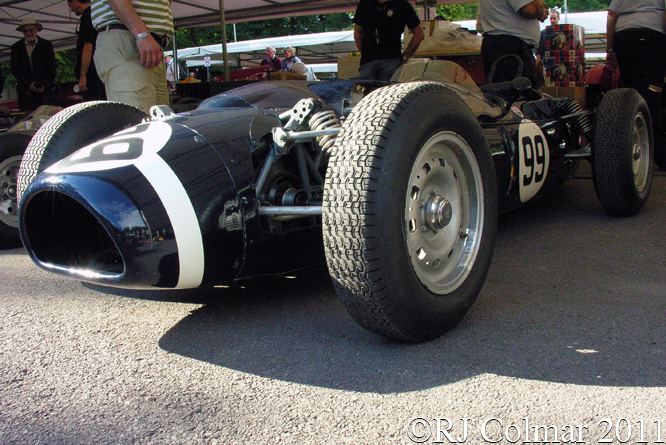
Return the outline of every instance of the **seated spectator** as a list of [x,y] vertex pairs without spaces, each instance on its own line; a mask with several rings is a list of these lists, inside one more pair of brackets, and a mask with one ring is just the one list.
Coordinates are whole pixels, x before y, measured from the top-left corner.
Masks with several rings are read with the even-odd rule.
[[265,51],[267,58],[263,59],[260,65],[267,65],[271,66],[272,70],[278,71],[282,70],[282,63],[279,58],[275,56],[276,52],[275,48],[272,46],[268,46]]
[[301,59],[295,55],[295,47],[287,47],[283,49],[284,60],[283,58],[282,63],[282,71],[290,72],[292,66],[296,63],[302,63]]

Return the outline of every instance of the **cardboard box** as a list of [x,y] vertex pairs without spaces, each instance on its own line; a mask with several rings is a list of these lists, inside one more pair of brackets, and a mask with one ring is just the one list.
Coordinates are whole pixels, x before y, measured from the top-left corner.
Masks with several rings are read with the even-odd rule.
[[544,87],[540,90],[543,92],[557,98],[566,97],[572,98],[577,100],[581,107],[585,108],[586,104],[586,89],[583,85],[583,87]]
[[[419,57],[432,55],[451,54],[464,54],[473,53],[480,54],[481,43],[482,41],[481,37],[471,33],[466,29],[457,24],[448,21],[440,20],[422,21],[420,25],[424,32],[424,39],[419,46],[414,56]],[[407,47],[414,33],[409,28],[405,27],[403,42],[403,49]]]
[[359,71],[361,56],[345,56],[343,57],[338,57],[337,61],[338,63],[338,78],[343,79],[350,79],[359,77]]
[[[421,45],[432,36],[437,26],[440,21],[421,21],[420,25],[424,32],[424,39]],[[403,48],[406,48],[411,40],[413,33],[408,27],[405,27],[403,38]],[[450,22],[446,22],[447,24]]]
[[544,62],[546,86],[557,87],[573,87],[584,86],[585,78],[585,60],[583,51],[552,51],[547,53]]
[[552,59],[556,62],[576,62],[579,60],[584,60],[585,56],[583,51],[570,51],[549,51],[545,52],[544,56],[544,60]]
[[547,26],[545,29],[545,51],[560,51],[564,50],[573,51],[585,51],[585,39],[584,28],[580,26],[572,24],[563,25]]

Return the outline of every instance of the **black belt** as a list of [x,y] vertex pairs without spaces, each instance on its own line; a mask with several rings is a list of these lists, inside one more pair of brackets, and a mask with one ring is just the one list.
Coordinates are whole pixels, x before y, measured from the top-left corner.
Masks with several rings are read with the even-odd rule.
[[[171,38],[166,34],[161,35],[156,33],[151,32],[150,34],[160,46],[164,49],[169,45]],[[130,31],[125,25],[121,24],[111,24],[102,28],[101,31],[116,30],[121,30]]]

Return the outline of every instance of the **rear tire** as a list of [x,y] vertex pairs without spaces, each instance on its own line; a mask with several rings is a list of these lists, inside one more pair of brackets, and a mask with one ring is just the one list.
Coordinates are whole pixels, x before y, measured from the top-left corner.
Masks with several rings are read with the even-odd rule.
[[606,212],[613,216],[632,216],[638,213],[649,197],[653,174],[652,164],[654,157],[654,143],[652,125],[647,104],[637,91],[632,89],[616,89],[606,93],[598,107],[595,117],[595,133],[592,148],[593,177],[596,193]]
[[31,139],[32,135],[23,133],[10,133],[0,134],[0,249],[10,249],[22,246],[19,234],[17,187],[17,179],[22,158],[25,151]]
[[368,95],[351,113],[338,137],[328,166],[323,211],[324,243],[328,265],[337,293],[351,315],[361,326],[386,337],[409,341],[425,341],[439,336],[456,325],[473,304],[485,280],[492,254],[497,220],[497,186],[492,158],[478,121],[460,98],[440,84],[416,82],[387,86]]
[[18,194],[19,200],[32,180],[41,172],[58,161],[87,145],[129,127],[140,123],[147,115],[137,108],[123,103],[100,101],[93,101],[79,104],[66,108],[52,117],[40,128],[32,139],[25,152],[19,173],[18,182]]

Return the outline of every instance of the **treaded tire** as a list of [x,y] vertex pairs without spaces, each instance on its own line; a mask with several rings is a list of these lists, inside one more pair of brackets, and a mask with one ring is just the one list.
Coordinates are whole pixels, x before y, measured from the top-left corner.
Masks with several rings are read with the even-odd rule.
[[[473,304],[484,282],[490,264],[496,232],[498,200],[494,164],[478,121],[462,100],[443,85],[424,81],[391,85],[374,91],[358,104],[345,122],[336,142],[327,171],[323,208],[324,244],[329,271],[338,294],[351,316],[363,327],[386,337],[413,342],[436,338],[457,324]],[[429,213],[418,210],[418,202],[425,201],[423,208],[437,210],[436,199],[452,198],[453,217],[450,222],[432,226],[419,217]]]
[[102,101],[90,101],[69,107],[57,113],[43,124],[32,139],[25,152],[19,173],[18,182],[18,194],[19,200],[30,183],[41,172],[56,162],[83,147],[98,140],[141,122],[147,115],[137,108],[123,103]]
[[24,133],[9,133],[0,134],[0,232],[0,249],[9,249],[19,247],[22,245],[19,234],[17,188],[17,178],[22,157],[33,135]]
[[649,110],[644,100],[635,89],[617,89],[606,92],[595,114],[594,138],[592,149],[593,178],[597,196],[607,213],[613,216],[632,216],[638,213],[649,197],[653,174],[652,164],[654,157],[654,143],[652,125]]

